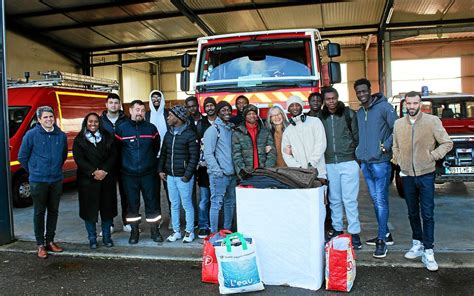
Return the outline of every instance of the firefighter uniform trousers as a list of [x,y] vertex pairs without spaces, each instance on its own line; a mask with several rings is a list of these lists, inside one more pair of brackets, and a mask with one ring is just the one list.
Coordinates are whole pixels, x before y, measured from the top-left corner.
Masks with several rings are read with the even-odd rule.
[[126,221],[131,224],[139,224],[141,221],[141,216],[139,212],[140,208],[140,193],[142,194],[145,205],[145,210],[146,222],[153,224],[154,223],[158,223],[161,219],[161,212],[160,212],[157,199],[155,195],[156,189],[156,173],[153,173],[140,176],[136,176],[123,174],[123,184],[128,200],[128,211]]

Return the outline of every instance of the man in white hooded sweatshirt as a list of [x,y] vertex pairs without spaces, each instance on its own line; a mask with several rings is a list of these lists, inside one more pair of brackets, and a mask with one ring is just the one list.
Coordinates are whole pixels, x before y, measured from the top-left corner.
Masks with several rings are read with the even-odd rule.
[[325,130],[323,125],[319,118],[315,117],[310,117],[303,113],[303,102],[301,98],[297,96],[290,96],[287,102],[288,110],[291,116],[289,125],[284,131],[282,138],[282,152],[283,158],[288,167],[309,168],[316,168],[318,172],[318,177],[326,179],[326,167],[324,154],[326,149],[326,139]]
[[[155,125],[158,130],[160,137],[161,142],[160,145],[160,149],[162,146],[164,137],[169,128],[166,120],[168,116],[169,111],[165,107],[165,98],[162,92],[158,90],[151,90],[149,97],[149,105],[150,111],[146,111],[145,117],[146,121],[151,123]],[[161,213],[161,183],[162,181],[157,172],[157,192],[156,194],[160,211]],[[171,206],[168,194],[167,185],[163,180],[163,186],[165,190],[168,202],[169,208],[171,210]],[[169,225],[171,225],[171,217]],[[159,157],[159,154],[156,156]]]

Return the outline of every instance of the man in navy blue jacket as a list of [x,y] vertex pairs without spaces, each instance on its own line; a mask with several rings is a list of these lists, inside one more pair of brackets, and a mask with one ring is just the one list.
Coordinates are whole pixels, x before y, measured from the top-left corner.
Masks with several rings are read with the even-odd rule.
[[141,218],[139,213],[140,201],[140,193],[142,193],[145,206],[146,221],[150,224],[151,238],[156,242],[163,242],[158,226],[161,219],[161,214],[155,194],[157,166],[157,157],[160,146],[160,138],[157,128],[152,124],[145,121],[145,104],[140,100],[131,101],[130,110],[130,119],[119,125],[115,130],[115,136],[121,148],[121,171],[124,188],[128,199],[128,212],[126,220],[131,226],[130,244],[137,244],[139,239],[139,225]]
[[[34,206],[34,229],[36,241],[38,248],[37,254],[39,258],[48,258],[47,251],[56,252],[61,252],[64,250],[54,243],[54,239],[58,216],[58,212],[63,180],[62,167],[67,157],[68,148],[66,134],[59,129],[55,124],[54,112],[52,108],[48,106],[41,106],[36,111],[36,115],[39,123],[25,134],[20,149],[18,158],[22,166],[29,174],[30,188]],[[47,209],[46,235],[45,232],[44,217]]]
[[387,253],[387,245],[393,245],[393,240],[388,228],[389,207],[388,196],[388,189],[391,177],[391,165],[390,161],[392,157],[393,129],[395,120],[398,118],[392,106],[388,103],[386,98],[380,93],[371,95],[371,82],[364,78],[358,80],[354,83],[354,87],[356,95],[362,106],[357,112],[359,135],[359,143],[355,151],[357,159],[361,162],[361,168],[365,178],[371,199],[372,199],[378,224],[378,233],[377,237],[367,240],[366,244],[376,246],[373,257],[378,258],[384,258]]

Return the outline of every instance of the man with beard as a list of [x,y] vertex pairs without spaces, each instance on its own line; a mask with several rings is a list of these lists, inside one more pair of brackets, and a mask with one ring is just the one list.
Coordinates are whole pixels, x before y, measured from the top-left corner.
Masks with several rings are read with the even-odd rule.
[[203,141],[204,143],[204,158],[206,162],[210,179],[211,202],[210,215],[210,229],[212,233],[217,232],[218,228],[219,213],[222,206],[224,207],[224,229],[231,230],[236,198],[235,188],[236,186],[236,177],[232,160],[232,130],[233,124],[229,122],[232,109],[231,105],[225,101],[221,101],[216,106],[216,112],[218,117],[214,122],[212,126],[208,128],[204,135]]
[[358,133],[357,118],[355,112],[349,108],[345,106],[343,102],[338,101],[338,91],[332,87],[327,87],[322,90],[324,101],[324,105],[320,118],[325,128],[327,143],[327,147],[325,154],[329,184],[329,197],[330,213],[332,220],[332,225],[333,231],[330,237],[334,237],[343,233],[343,217],[345,212],[348,224],[347,230],[351,235],[354,248],[361,249],[361,243],[359,234],[361,230],[358,209],[359,175],[359,166],[355,159],[355,149],[358,143]]
[[159,223],[161,219],[161,214],[156,197],[156,178],[158,161],[157,156],[160,146],[160,138],[157,128],[152,124],[145,121],[145,104],[140,100],[135,100],[131,102],[129,110],[130,114],[130,119],[126,121],[116,128],[115,136],[121,149],[121,170],[124,187],[128,200],[128,212],[126,220],[131,226],[131,234],[129,240],[129,244],[137,244],[139,240],[139,224],[141,220],[141,215],[139,214],[140,200],[140,193],[142,194],[145,205],[146,220],[150,225],[151,237],[153,241],[162,243],[163,239],[159,231]]
[[308,102],[310,107],[310,111],[308,112],[307,113],[308,116],[315,117],[320,117],[321,113],[321,109],[323,105],[323,98],[321,94],[317,92],[314,92],[310,94],[308,98]]
[[[453,143],[438,117],[420,112],[421,102],[421,93],[411,91],[405,95],[405,101],[408,112],[406,116],[397,120],[394,127],[393,146],[393,161],[401,167],[400,175],[402,180],[412,233],[413,244],[411,249],[404,255],[406,259],[415,259],[421,256],[423,263],[428,270],[433,271],[439,270],[433,253],[434,234],[434,186],[436,161],[441,159],[453,148]],[[420,207],[422,222],[420,221]]]
[[200,191],[198,221],[199,219],[198,225],[199,229],[198,236],[200,238],[205,238],[210,232],[209,217],[210,189],[209,176],[207,170],[207,164],[204,158],[204,147],[202,138],[207,129],[213,124],[217,117],[216,110],[216,103],[213,97],[206,97],[203,106],[207,116],[203,116],[196,126],[197,132],[201,145],[200,154],[200,158],[196,175]]
[[[106,102],[106,110],[104,110],[100,117],[101,125],[104,129],[108,131],[111,135],[115,135],[115,128],[128,119],[121,109],[122,107],[119,95],[114,93],[110,93],[107,97]],[[126,195],[123,187],[123,183],[121,178],[120,169],[120,161],[117,161],[116,172],[119,191],[121,203],[122,215],[123,231],[127,232],[131,232],[131,227],[126,221],[127,212],[128,204]],[[111,232],[113,232],[113,225],[111,228]],[[98,235],[101,236],[102,232]]]
[[244,120],[243,115],[243,111],[246,105],[247,106],[249,104],[249,100],[246,96],[242,95],[238,96],[235,102],[235,106],[237,110],[237,115],[233,117],[231,117],[230,122],[234,124],[234,126],[237,126],[241,124]]
[[326,178],[326,167],[324,153],[326,149],[326,137],[323,124],[319,118],[313,117],[309,117],[303,113],[303,102],[301,98],[297,96],[290,96],[287,102],[288,110],[291,116],[289,120],[291,124],[284,130],[282,141],[282,147],[283,157],[288,167],[307,168],[317,168],[319,178]]
[[392,155],[393,126],[397,116],[392,107],[382,93],[371,95],[371,82],[364,78],[358,80],[354,83],[354,87],[356,95],[362,106],[357,112],[357,116],[359,132],[359,144],[356,149],[356,156],[361,164],[361,168],[365,178],[371,199],[372,199],[378,224],[378,233],[377,237],[367,240],[366,244],[376,246],[373,257],[378,258],[382,258],[386,257],[387,251],[387,245],[393,245],[393,240],[388,228],[389,208],[389,204],[388,197],[389,193],[388,189],[390,182],[392,168],[390,162]]

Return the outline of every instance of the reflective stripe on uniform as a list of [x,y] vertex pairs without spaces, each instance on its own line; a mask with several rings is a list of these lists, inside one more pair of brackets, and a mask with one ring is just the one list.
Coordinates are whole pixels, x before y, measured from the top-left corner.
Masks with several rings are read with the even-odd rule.
[[155,222],[159,221],[162,217],[161,215],[156,216],[158,217],[152,218],[146,218],[146,222]]

